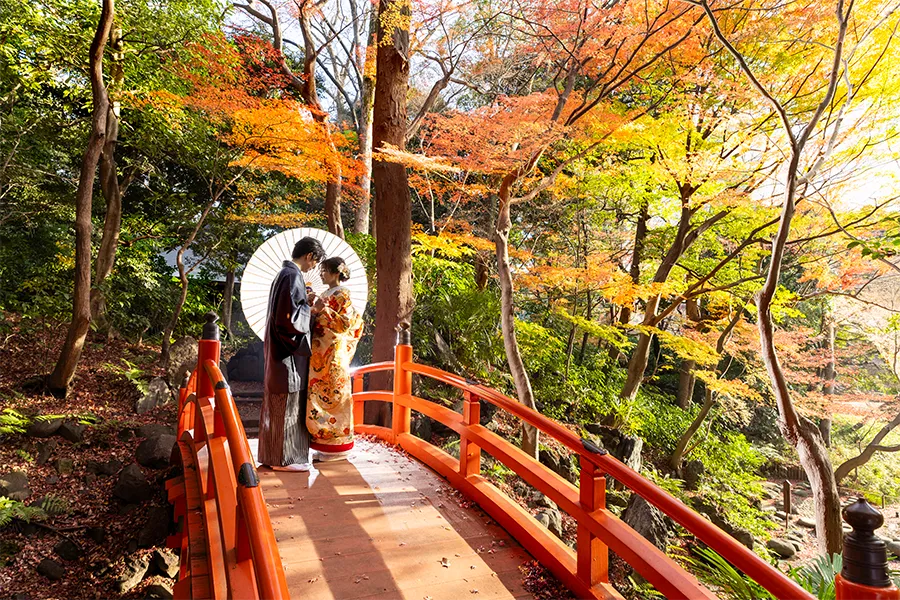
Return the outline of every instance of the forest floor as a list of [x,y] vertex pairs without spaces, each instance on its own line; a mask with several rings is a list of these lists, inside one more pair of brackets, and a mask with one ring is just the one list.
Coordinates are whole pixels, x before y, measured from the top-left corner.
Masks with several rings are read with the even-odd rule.
[[[81,442],[73,443],[59,437],[44,439],[18,434],[0,436],[0,475],[12,470],[26,473],[31,493],[24,504],[40,506],[40,499],[50,496],[62,499],[63,513],[49,518],[35,526],[10,525],[0,530],[0,598],[145,598],[154,585],[163,583],[160,576],[150,576],[123,595],[115,583],[127,557],[132,560],[149,557],[164,541],[147,542],[139,549],[136,542],[154,515],[169,514],[163,485],[167,470],[142,469],[153,488],[152,498],[141,504],[124,504],[112,496],[117,476],[91,473],[97,464],[119,466],[134,463],[134,452],[140,441],[135,432],[143,425],[154,424],[173,425],[176,409],[173,403],[136,415],[134,404],[140,394],[125,373],[132,368],[140,369],[142,379],[163,373],[156,363],[160,348],[151,346],[135,347],[118,339],[108,340],[89,334],[71,391],[65,400],[29,390],[30,384],[52,370],[65,334],[56,323],[24,319],[5,313],[0,322],[0,409],[10,408],[26,415],[80,415],[91,419]],[[56,561],[65,570],[62,578],[53,582],[37,572],[37,566],[45,559]],[[57,550],[65,540],[73,544],[64,560]],[[72,463],[60,472],[60,459],[71,459]],[[42,448],[46,454],[43,464],[38,464]]]

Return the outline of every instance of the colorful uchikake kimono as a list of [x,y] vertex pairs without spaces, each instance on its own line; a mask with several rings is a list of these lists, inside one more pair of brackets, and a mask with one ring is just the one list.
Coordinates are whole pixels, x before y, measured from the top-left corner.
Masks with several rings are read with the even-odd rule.
[[351,381],[349,367],[363,329],[362,317],[353,308],[349,291],[339,286],[327,290],[322,296],[325,306],[316,316],[312,334],[308,395],[307,416],[306,421],[311,440],[310,447],[320,452],[336,454],[348,451],[353,447],[353,405]]

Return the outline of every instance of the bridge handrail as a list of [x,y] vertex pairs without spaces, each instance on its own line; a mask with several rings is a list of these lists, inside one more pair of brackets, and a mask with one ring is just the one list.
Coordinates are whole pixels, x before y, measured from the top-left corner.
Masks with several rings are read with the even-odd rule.
[[175,519],[184,518],[181,532],[169,539],[169,546],[181,548],[181,567],[174,597],[245,598],[290,599],[285,576],[272,525],[259,482],[252,453],[230,389],[218,366],[220,347],[214,314],[204,328],[204,337],[200,340],[198,363],[189,380],[180,390],[177,444],[183,475],[168,482],[169,500],[176,506]]
[[411,362],[403,363],[403,369],[429,377],[473,394],[513,414],[561,443],[577,454],[595,465],[664,513],[778,598],[811,598],[812,596],[796,583],[732,537],[673,496],[606,452],[598,453],[593,445],[560,424],[496,390],[436,368]]
[[[398,344],[394,363],[381,363],[354,371],[355,413],[357,423],[362,423],[364,400],[394,401],[393,425],[391,429],[362,425],[358,429],[383,436],[390,434],[390,438],[449,478],[457,475],[484,488],[479,472],[481,446],[489,447],[496,458],[553,499],[578,520],[579,534],[577,575],[562,559],[547,565],[576,592],[576,587],[595,597],[616,597],[611,588],[604,588],[607,545],[620,554],[627,553],[634,557],[638,571],[659,589],[663,587],[674,597],[715,597],[677,564],[605,509],[603,473],[610,475],[677,522],[777,597],[784,599],[812,599],[811,595],[792,580],[677,499],[602,450],[555,421],[484,385],[436,368],[413,362],[411,346]],[[564,445],[579,456],[582,471],[580,491],[517,448],[480,426],[478,420],[478,400],[484,400],[518,417]],[[442,451],[409,434],[409,409],[417,410],[460,432],[460,457],[458,473],[441,471]],[[462,390],[465,395],[462,423],[444,423],[443,412],[428,407],[434,403],[411,395],[412,374],[424,376]],[[394,369],[394,393],[363,392],[361,374]]]

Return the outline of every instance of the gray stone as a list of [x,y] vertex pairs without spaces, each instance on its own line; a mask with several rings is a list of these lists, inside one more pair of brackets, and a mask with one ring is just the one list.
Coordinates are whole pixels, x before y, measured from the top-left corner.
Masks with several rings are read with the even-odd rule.
[[891,541],[886,543],[887,551],[894,556],[900,558],[900,541]]
[[54,463],[54,467],[60,475],[71,475],[74,470],[74,460],[70,458],[58,458]]
[[159,469],[167,467],[170,463],[170,459],[173,448],[176,442],[176,436],[165,434],[156,437],[147,439],[138,446],[135,456],[138,463],[143,466],[154,469]]
[[705,466],[702,461],[696,460],[690,460],[685,463],[683,470],[684,479],[686,488],[690,490],[696,490],[701,477],[705,472]]
[[175,430],[171,427],[156,423],[150,423],[152,424],[141,425],[136,431],[136,436],[147,439],[157,437],[161,435],[175,435]]
[[57,435],[73,443],[79,443],[83,442],[86,426],[72,421],[66,421],[61,424],[57,432]]
[[100,464],[99,471],[98,475],[105,476],[114,476],[118,474],[121,470],[123,466],[122,462],[118,460],[113,458],[105,463]]
[[86,532],[89,538],[97,544],[100,545],[104,543],[106,536],[106,529],[102,526],[89,527]]
[[752,534],[748,530],[740,528],[736,528],[729,534],[734,538],[743,545],[749,549],[753,551],[755,541]]
[[35,419],[27,429],[26,434],[31,437],[46,438],[50,437],[56,434],[63,421],[60,417],[55,419]]
[[159,573],[169,578],[173,579],[177,577],[180,567],[180,559],[173,551],[167,548],[157,548],[153,554],[153,561],[156,568]]
[[49,461],[51,455],[58,445],[58,441],[55,439],[51,439],[38,444],[38,454],[36,460],[36,464],[41,466],[45,464]]
[[95,473],[86,473],[83,477],[83,483],[87,486],[91,486],[97,481],[98,477]]
[[432,420],[423,415],[415,415],[411,420],[411,433],[415,436],[426,441],[431,442],[433,433],[432,424]]
[[782,559],[787,559],[791,558],[796,554],[796,550],[793,544],[789,541],[776,538],[772,538],[767,542],[766,547]]
[[781,510],[777,510],[775,513],[775,517],[779,520],[783,522],[787,516],[785,512]]
[[635,471],[640,472],[642,464],[642,459],[641,455],[643,444],[642,438],[635,436],[622,436],[622,437],[613,454],[617,458]]
[[558,474],[560,470],[559,460],[555,454],[547,450],[540,450],[539,455],[539,462],[547,467],[554,472]]
[[810,529],[815,529],[816,525],[815,520],[810,518],[802,517],[795,522],[798,526]]
[[124,594],[130,591],[141,582],[148,570],[150,565],[150,554],[132,555],[126,558],[124,567],[117,579],[117,583],[119,592]]
[[61,579],[65,576],[65,570],[63,566],[51,559],[43,559],[39,564],[37,568],[37,572],[53,582]]
[[166,379],[172,388],[176,389],[180,387],[185,373],[196,368],[198,360],[198,341],[188,335],[177,340],[170,346],[168,362],[166,366]]
[[540,508],[544,508],[552,510],[558,510],[558,507],[555,502],[546,497],[542,492],[535,490],[532,495],[531,503],[536,507]]
[[560,512],[558,510],[546,508],[539,511],[535,516],[536,520],[558,537],[562,538],[563,533],[562,528],[562,520]]
[[664,552],[666,551],[669,534],[672,528],[671,523],[660,511],[636,494],[633,493],[621,518],[638,533]]
[[55,475],[51,475],[49,476],[48,476],[46,480],[45,480],[48,485],[56,485],[59,481],[59,477]]
[[138,546],[144,548],[152,547],[165,540],[169,530],[169,513],[168,509],[164,507],[155,506],[150,509],[147,521],[143,528],[139,531],[137,539]]
[[15,471],[0,475],[0,496],[5,496],[13,500],[23,501],[30,497],[31,493],[27,476],[24,473]]
[[152,493],[152,489],[145,476],[138,464],[133,463],[121,471],[113,491],[113,495],[127,503],[139,503],[149,499]]
[[168,600],[173,598],[173,585],[167,581],[157,583],[153,583],[146,588],[146,594],[145,598],[150,599],[157,599]]
[[135,412],[139,414],[145,413],[154,409],[158,406],[163,405],[169,402],[171,398],[171,393],[168,385],[164,379],[158,377],[151,380],[148,386],[148,392],[141,398],[135,402]]
[[54,548],[54,552],[62,559],[68,561],[75,561],[80,559],[83,554],[80,548],[73,542],[67,539],[59,542]]

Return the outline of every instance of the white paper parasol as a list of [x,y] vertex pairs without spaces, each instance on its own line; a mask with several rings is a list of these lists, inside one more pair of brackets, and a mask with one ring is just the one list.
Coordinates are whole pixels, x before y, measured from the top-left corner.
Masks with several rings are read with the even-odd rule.
[[[342,257],[350,271],[350,279],[340,284],[350,292],[353,306],[362,315],[367,304],[368,286],[365,268],[362,262],[350,245],[338,237],[324,230],[309,228],[298,228],[285,231],[266,240],[254,253],[248,262],[242,276],[240,296],[244,314],[251,328],[260,339],[264,339],[270,289],[275,277],[282,268],[283,260],[291,260],[291,254],[295,244],[301,239],[308,236],[319,240],[324,248],[326,258]],[[303,275],[305,282],[317,294],[321,295],[328,287],[321,280],[318,268]]]

